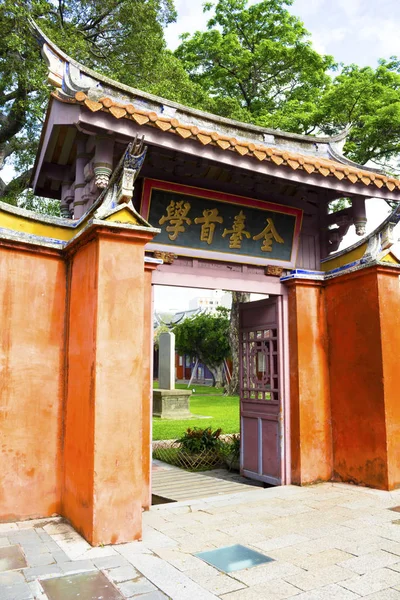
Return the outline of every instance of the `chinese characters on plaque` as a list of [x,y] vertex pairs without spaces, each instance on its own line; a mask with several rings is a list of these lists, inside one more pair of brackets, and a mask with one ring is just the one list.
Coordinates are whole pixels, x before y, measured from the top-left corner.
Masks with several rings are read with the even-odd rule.
[[[277,231],[272,218],[267,218],[265,227],[257,235],[251,236],[250,232],[245,230],[246,215],[241,210],[234,218],[232,229],[225,228],[222,234],[223,238],[230,234],[229,243],[229,249],[241,249],[243,236],[249,239],[257,240],[261,240],[261,251],[266,252],[271,252],[273,241],[284,245],[284,240]],[[170,240],[175,241],[180,233],[185,233],[186,227],[192,225],[192,220],[187,217],[192,205],[188,202],[171,200],[170,204],[166,208],[166,214],[161,217],[158,222],[160,226],[169,223],[166,229]],[[200,241],[211,245],[213,241],[216,226],[216,222],[222,224],[224,221],[223,217],[219,215],[219,209],[216,208],[203,210],[203,216],[194,218],[194,224],[201,224],[200,235]]]
[[175,254],[185,254],[185,248],[193,254],[198,250],[198,256],[207,256],[229,260],[229,255],[235,254],[242,256],[244,260],[258,264],[265,264],[271,260],[287,263],[293,262],[298,243],[301,221],[301,210],[271,203],[236,197],[194,188],[184,187],[185,193],[179,192],[183,187],[176,184],[146,180],[144,198],[142,205],[143,215],[152,225],[162,230],[153,241],[157,249],[168,251],[168,247],[174,247]]

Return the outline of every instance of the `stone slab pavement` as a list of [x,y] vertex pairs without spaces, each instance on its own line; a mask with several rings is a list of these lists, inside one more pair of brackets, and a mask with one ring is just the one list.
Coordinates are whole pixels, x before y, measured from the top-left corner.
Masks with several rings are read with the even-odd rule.
[[[93,548],[60,517],[0,525],[0,600],[69,600],[78,596],[72,593],[85,579],[82,574],[101,573],[108,593],[79,593],[80,600],[138,598],[145,600],[171,599],[176,600],[282,600],[288,598],[299,600],[355,600],[362,597],[371,600],[400,600],[400,514],[390,509],[400,506],[400,491],[385,492],[343,484],[326,483],[302,488],[290,486],[265,489],[253,488],[241,493],[155,506],[144,515],[143,541],[113,546]],[[272,558],[273,562],[225,574],[194,556],[198,552],[233,545],[245,545]],[[22,551],[26,566],[17,560],[13,569],[10,547],[16,547]],[[64,583],[64,595],[57,595],[55,583],[67,577],[70,587]],[[55,579],[51,586],[45,583],[50,579]],[[71,595],[65,596],[65,589],[71,590]]]

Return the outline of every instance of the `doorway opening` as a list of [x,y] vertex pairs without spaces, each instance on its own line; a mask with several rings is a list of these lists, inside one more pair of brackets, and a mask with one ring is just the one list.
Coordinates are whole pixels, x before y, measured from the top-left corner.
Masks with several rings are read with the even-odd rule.
[[[267,285],[263,294],[257,289],[254,293],[249,285],[248,302],[239,304],[238,340],[239,366],[237,395],[229,395],[225,392],[234,368],[231,358],[227,356],[223,365],[223,387],[216,387],[215,374],[206,361],[201,361],[196,353],[180,352],[180,347],[175,348],[174,375],[176,389],[190,391],[190,419],[152,418],[152,489],[153,503],[180,501],[245,491],[251,486],[267,487],[287,483],[286,417],[285,413],[286,367],[285,363],[286,345],[284,321],[284,303],[282,295],[270,294]],[[221,306],[230,312],[232,293],[236,287],[234,283],[227,289],[218,290],[202,287],[200,277],[195,288],[191,286],[179,287],[154,282],[153,289],[154,341],[162,331],[177,331],[183,322],[205,314],[217,315]],[[206,438],[218,435],[219,456],[214,463],[194,464],[191,457],[188,461],[184,438],[191,435]],[[160,351],[154,351],[153,374],[154,389],[158,388],[158,371],[160,364]],[[181,464],[182,457],[190,464]]]

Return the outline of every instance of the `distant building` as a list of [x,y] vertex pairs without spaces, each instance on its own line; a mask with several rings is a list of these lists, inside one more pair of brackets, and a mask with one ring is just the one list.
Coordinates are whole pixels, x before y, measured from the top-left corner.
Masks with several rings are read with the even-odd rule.
[[231,294],[220,290],[212,290],[211,295],[203,296],[199,296],[195,297],[190,301],[189,305],[189,309],[199,309],[197,308],[213,311],[219,306],[222,306],[229,309],[231,308],[232,299],[231,298]]

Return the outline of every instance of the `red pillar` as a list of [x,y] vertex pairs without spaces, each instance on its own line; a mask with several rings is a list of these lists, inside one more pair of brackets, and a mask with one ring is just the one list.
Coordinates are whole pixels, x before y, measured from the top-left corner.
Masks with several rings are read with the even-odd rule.
[[320,481],[330,480],[332,472],[332,448],[328,362],[328,353],[324,290],[322,282],[307,280],[290,280],[287,284],[289,288],[288,293],[289,328],[290,376],[292,482],[300,485]]
[[65,420],[63,513],[80,532],[94,545],[126,542],[141,538],[143,491],[142,430],[143,417],[145,301],[144,246],[154,235],[144,231],[128,229],[111,232],[107,226],[96,226],[76,241],[70,261],[69,296],[68,377]]

